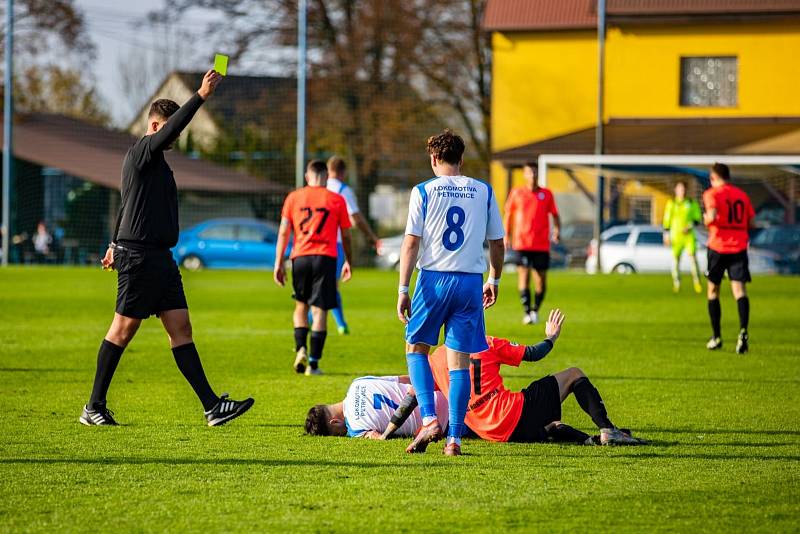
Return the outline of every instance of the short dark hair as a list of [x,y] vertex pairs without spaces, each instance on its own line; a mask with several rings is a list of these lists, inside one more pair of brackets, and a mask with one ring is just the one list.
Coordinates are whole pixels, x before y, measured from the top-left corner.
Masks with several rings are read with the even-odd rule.
[[325,405],[314,405],[308,412],[304,427],[307,434],[317,436],[326,436],[330,435],[330,429],[328,425],[328,417]]
[[534,172],[538,174],[538,162],[534,161],[528,161],[523,165],[523,169],[525,167],[531,168]]
[[462,138],[454,133],[449,129],[445,129],[442,133],[428,138],[427,143],[427,152],[438,160],[455,165],[461,161],[465,148],[464,142]]
[[711,170],[721,178],[726,181],[730,181],[730,171],[728,166],[722,163],[717,162],[713,165]]
[[310,174],[315,174],[318,178],[327,177],[327,167],[325,163],[319,160],[312,160],[307,164],[306,172]]
[[346,165],[345,161],[340,156],[334,155],[329,158],[327,162],[327,168],[329,173],[333,172],[339,175],[343,175],[346,170]]
[[148,116],[148,118],[156,116],[163,119],[167,119],[179,109],[179,105],[171,99],[158,99],[151,104]]

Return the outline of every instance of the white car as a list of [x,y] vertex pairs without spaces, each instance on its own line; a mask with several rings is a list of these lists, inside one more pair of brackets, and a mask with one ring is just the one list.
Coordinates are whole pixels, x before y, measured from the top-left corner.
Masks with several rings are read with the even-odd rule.
[[[602,233],[600,254],[602,265],[602,272],[607,273],[615,272],[625,274],[640,272],[667,273],[671,268],[671,248],[663,244],[663,228],[653,225],[631,224],[612,227]],[[777,263],[778,256],[772,252],[751,247],[748,252],[750,271],[754,273],[778,273]],[[701,272],[705,272],[707,265],[706,232],[701,230],[697,232],[697,258]],[[597,241],[591,240],[585,267],[588,273],[593,274],[597,273]],[[688,273],[690,268],[688,256],[685,252],[681,257],[680,270]]]

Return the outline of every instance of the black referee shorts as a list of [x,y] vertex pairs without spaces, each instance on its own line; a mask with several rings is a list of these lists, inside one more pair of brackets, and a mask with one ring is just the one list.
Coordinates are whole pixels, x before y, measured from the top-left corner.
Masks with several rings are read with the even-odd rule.
[[292,281],[294,293],[293,298],[300,302],[327,310],[337,308],[337,258],[320,255],[299,256],[292,261]]
[[726,271],[730,280],[742,282],[746,283],[751,281],[751,277],[749,269],[749,261],[747,250],[735,253],[720,253],[708,248],[707,255],[707,271],[706,275],[709,281],[716,285],[720,285]]
[[526,443],[547,441],[548,435],[544,427],[553,422],[561,419],[561,404],[557,379],[550,375],[533,382],[526,388],[522,390],[524,400],[522,413],[515,429],[508,441]]
[[136,250],[125,247],[117,246],[113,251],[115,269],[118,273],[118,289],[116,307],[116,312],[126,317],[145,319],[152,315],[157,315],[164,311],[176,309],[188,309],[179,269],[169,249],[145,250]]

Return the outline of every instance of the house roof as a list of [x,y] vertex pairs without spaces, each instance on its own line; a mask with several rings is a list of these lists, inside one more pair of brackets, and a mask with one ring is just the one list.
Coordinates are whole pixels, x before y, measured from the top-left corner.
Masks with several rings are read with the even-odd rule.
[[[800,16],[800,0],[607,0],[607,16],[610,22],[634,19],[639,22],[655,22],[659,20],[704,16],[722,17],[726,18],[740,17],[792,15]],[[596,0],[489,0],[484,14],[483,27],[485,31],[522,31],[588,29],[596,27]]]
[[[243,116],[254,118],[263,115],[263,102],[291,103],[292,107],[288,116],[293,120],[296,86],[296,78],[286,77],[228,75],[215,91],[215,95],[204,104],[203,108],[209,112],[216,122],[229,125],[234,123]],[[167,82],[173,77],[177,77],[189,91],[196,91],[200,86],[205,72],[174,71],[167,76],[155,94],[159,93]],[[142,109],[137,113],[128,129],[130,130],[136,122],[150,105],[151,102],[149,98]]]
[[[136,138],[128,134],[59,115],[40,113],[15,116],[14,131],[14,153],[16,157],[41,165],[61,169],[66,173],[109,188],[120,189],[122,161],[129,147],[135,142]],[[178,152],[172,152],[166,156],[173,170],[178,187],[183,190],[240,193],[284,192],[286,187],[202,160],[196,160]]]
[[[772,148],[767,141],[800,131],[800,117],[752,117],[744,118],[633,119],[611,119],[604,127],[604,154],[685,154],[689,155],[742,153],[748,145],[758,146],[759,154],[778,154],[787,153],[776,144]],[[495,152],[492,158],[508,166],[519,166],[529,161],[534,161],[542,154],[590,154],[594,153],[595,127],[590,127],[540,141]]]

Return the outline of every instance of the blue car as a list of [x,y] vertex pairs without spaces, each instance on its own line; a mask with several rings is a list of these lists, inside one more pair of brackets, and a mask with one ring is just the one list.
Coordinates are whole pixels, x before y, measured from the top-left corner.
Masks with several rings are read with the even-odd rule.
[[207,220],[181,232],[178,243],[172,250],[174,258],[179,265],[189,270],[195,271],[205,268],[244,269],[272,269],[275,259],[278,227],[272,223],[250,218],[224,218]]

